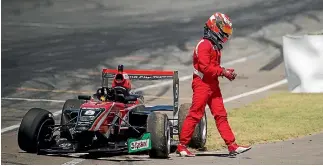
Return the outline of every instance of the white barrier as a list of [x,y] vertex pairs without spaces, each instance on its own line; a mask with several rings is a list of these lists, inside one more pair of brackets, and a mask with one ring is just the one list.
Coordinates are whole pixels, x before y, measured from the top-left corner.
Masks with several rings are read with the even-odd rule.
[[283,37],[283,53],[285,66],[285,70],[288,82],[288,87],[289,91],[297,93],[323,93],[323,35],[313,35],[295,36],[291,36],[287,35]]

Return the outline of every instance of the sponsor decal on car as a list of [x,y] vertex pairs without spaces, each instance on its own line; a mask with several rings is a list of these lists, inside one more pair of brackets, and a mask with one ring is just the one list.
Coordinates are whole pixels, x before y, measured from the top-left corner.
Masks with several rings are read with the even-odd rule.
[[151,144],[150,133],[144,133],[140,139],[136,139],[134,138],[128,139],[128,152],[130,153],[134,153],[136,152],[150,150],[151,148]]
[[88,110],[83,114],[86,115],[94,115],[95,113],[95,111],[93,110]]
[[147,139],[144,139],[146,140],[141,140],[133,142],[132,142],[130,146],[131,150],[135,150],[144,148],[148,148],[149,146],[149,141],[151,140]]

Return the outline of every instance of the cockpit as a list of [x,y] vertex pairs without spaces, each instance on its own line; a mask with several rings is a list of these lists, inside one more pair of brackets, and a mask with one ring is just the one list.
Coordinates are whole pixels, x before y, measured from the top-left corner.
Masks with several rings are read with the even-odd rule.
[[102,87],[98,89],[96,94],[94,94],[96,98],[100,100],[101,101],[111,101],[124,103],[126,104],[137,101],[137,98],[141,96],[134,94],[130,94],[129,90],[125,88],[120,86],[115,86],[117,87],[110,88],[106,87]]

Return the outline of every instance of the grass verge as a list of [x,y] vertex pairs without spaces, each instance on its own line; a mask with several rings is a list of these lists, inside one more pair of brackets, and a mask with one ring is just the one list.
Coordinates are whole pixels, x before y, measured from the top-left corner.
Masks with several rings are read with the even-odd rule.
[[[230,125],[236,136],[237,143],[248,145],[260,143],[274,142],[298,137],[323,131],[323,94],[294,94],[285,92],[283,93],[279,93],[237,109],[229,110],[228,117]],[[213,117],[208,117],[208,129],[207,150],[218,150],[224,147],[224,143],[217,131]]]

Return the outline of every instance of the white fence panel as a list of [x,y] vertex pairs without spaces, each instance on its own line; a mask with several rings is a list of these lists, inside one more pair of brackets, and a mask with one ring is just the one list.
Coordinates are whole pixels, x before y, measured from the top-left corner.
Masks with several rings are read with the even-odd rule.
[[303,36],[283,36],[283,52],[285,67],[286,74],[288,82],[288,87],[289,91],[297,93],[323,93],[323,35],[305,35]]

